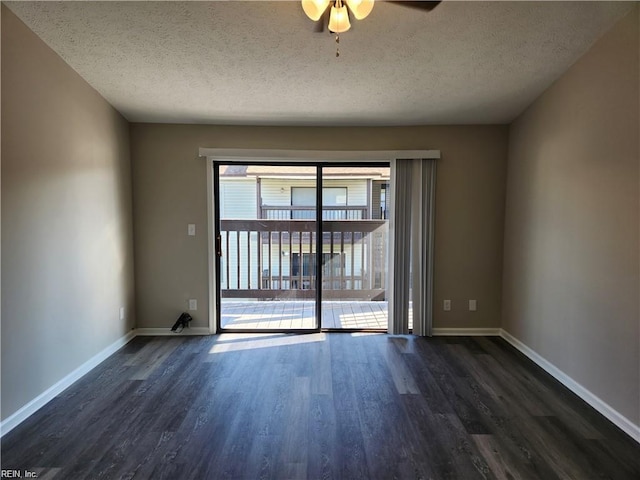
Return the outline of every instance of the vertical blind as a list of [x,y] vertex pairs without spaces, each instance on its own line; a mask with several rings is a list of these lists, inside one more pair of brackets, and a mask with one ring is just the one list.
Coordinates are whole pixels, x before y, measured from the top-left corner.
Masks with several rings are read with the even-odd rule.
[[389,334],[409,334],[409,315],[413,317],[413,334],[430,337],[432,330],[433,274],[436,161],[429,159],[397,159],[392,165],[392,205],[393,213],[390,224],[390,250],[392,259],[389,269],[392,285],[389,297]]

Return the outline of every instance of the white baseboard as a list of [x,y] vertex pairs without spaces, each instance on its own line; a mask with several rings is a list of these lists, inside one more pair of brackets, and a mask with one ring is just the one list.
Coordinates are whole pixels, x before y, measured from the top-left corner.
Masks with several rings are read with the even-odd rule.
[[500,336],[501,328],[432,328],[432,336]]
[[0,438],[9,432],[79,379],[101,363],[135,337],[135,333],[131,331],[106,348],[74,370],[69,374],[15,412],[0,423]]
[[635,424],[601,399],[562,371],[519,340],[506,331],[501,329],[500,336],[552,376],[590,405],[627,434],[637,442],[640,443],[640,426]]
[[134,331],[136,336],[178,336],[211,335],[209,327],[194,327],[192,328],[186,328],[179,332],[173,332],[168,328],[139,328]]

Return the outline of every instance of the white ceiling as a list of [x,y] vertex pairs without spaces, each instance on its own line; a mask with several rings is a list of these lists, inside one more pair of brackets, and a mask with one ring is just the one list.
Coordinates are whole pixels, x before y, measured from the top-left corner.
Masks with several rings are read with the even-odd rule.
[[633,6],[633,2],[468,2],[446,1],[429,13],[378,2],[368,18],[353,22],[352,30],[341,35],[340,58],[335,57],[336,44],[329,33],[314,33],[313,23],[305,16],[298,1],[140,2],[7,2],[7,6],[130,121],[267,125],[387,125],[509,123],[589,48],[607,30]]

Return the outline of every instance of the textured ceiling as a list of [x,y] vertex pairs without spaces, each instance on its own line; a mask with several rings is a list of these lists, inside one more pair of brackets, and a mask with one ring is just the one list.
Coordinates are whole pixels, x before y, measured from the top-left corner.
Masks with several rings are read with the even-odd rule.
[[130,121],[270,125],[391,125],[509,123],[556,79],[634,4],[630,2],[467,2],[445,1],[429,14],[379,1],[368,18],[353,22],[352,30],[341,35],[340,58],[335,58],[335,42],[330,34],[313,32],[313,23],[305,16],[298,1],[262,2],[7,2],[7,6]]

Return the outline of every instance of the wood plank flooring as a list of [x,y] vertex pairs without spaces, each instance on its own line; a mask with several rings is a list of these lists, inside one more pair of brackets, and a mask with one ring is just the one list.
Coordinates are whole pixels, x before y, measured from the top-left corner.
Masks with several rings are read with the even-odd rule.
[[373,334],[326,333],[299,335],[273,334],[261,335],[228,334],[212,337],[138,337],[1,439],[2,468],[35,471],[40,478],[69,479],[457,479],[640,479],[640,446],[561,385],[499,338],[467,337],[422,338]]

